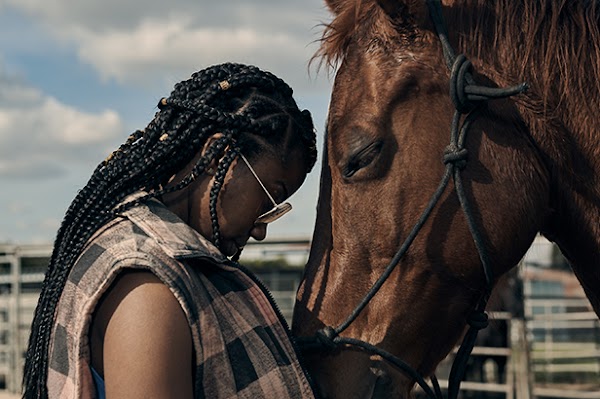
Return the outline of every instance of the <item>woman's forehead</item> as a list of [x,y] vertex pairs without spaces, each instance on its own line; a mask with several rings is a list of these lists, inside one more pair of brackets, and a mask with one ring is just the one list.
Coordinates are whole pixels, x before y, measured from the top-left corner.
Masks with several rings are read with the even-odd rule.
[[297,190],[304,180],[306,176],[306,161],[300,149],[289,152],[286,157],[276,156],[273,154],[261,154],[257,156],[255,161],[251,163],[261,178],[270,179],[272,183],[279,182],[285,184],[286,190],[290,195]]

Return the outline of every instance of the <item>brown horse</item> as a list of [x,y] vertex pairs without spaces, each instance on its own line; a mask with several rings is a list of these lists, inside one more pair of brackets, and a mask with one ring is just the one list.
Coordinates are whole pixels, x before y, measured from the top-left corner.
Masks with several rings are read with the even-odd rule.
[[[529,91],[512,97],[484,102],[468,129],[458,169],[474,226],[470,225],[456,193],[456,175],[452,178],[416,238],[376,294],[356,318],[337,336],[324,326],[338,327],[364,298],[386,268],[419,219],[448,167],[442,162],[449,140],[455,106],[448,92],[451,73],[447,70],[442,46],[426,0],[326,0],[335,18],[326,27],[319,56],[337,69],[329,113],[317,219],[310,257],[299,292],[293,322],[294,334],[310,338],[320,329],[332,344],[339,337],[365,341],[398,357],[421,375],[429,376],[464,333],[468,315],[481,304],[487,290],[486,274],[491,283],[518,263],[538,232],[557,243],[569,261],[596,312],[600,314],[600,6],[599,0],[443,0],[441,10],[447,27],[449,43],[473,62],[472,81],[489,87],[503,87],[528,82]],[[331,345],[330,350],[306,351],[305,360],[317,388],[324,398],[409,397],[416,379],[378,356],[351,345]],[[479,247],[484,247],[489,263],[485,274]],[[473,226],[480,232],[477,240],[472,239]]]

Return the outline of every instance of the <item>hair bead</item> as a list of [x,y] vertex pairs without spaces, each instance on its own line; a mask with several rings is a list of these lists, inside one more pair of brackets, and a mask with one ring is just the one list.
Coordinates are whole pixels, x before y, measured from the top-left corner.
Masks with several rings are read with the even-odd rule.
[[220,82],[219,81],[219,85],[221,89],[221,90],[225,91],[229,89],[231,86],[230,82],[228,80],[224,80]]

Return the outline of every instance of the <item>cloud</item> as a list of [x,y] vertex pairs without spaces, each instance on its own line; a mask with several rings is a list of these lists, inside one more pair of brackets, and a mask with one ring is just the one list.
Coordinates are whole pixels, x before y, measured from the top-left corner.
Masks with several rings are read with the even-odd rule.
[[61,177],[67,174],[67,169],[63,166],[52,160],[10,159],[12,160],[0,160],[0,177],[4,180],[12,180],[19,181],[25,179],[44,179]]
[[274,33],[262,32],[249,28],[222,29],[218,28],[193,28],[188,18],[167,20],[146,20],[134,31],[114,31],[101,36],[89,34],[85,41],[86,45],[81,47],[80,54],[81,59],[93,65],[105,79],[113,78],[122,83],[133,82],[141,85],[159,75],[163,71],[180,75],[207,65],[230,60],[241,62],[260,63],[260,67],[280,70],[272,72],[281,74],[287,70],[287,75],[292,75],[294,69],[301,74],[306,74],[305,62],[311,55],[303,40],[283,32]]
[[15,214],[19,213],[23,213],[29,210],[29,206],[28,206],[21,201],[10,201],[6,207],[6,211],[7,210],[11,213]]
[[62,175],[75,164],[96,162],[101,155],[108,152],[114,142],[124,130],[120,116],[114,111],[109,109],[96,113],[90,113],[79,110],[41,92],[14,76],[9,75],[0,68],[0,177],[16,179],[27,178],[48,178]]
[[299,91],[329,89],[329,83],[324,79],[311,80],[308,75],[308,62],[316,49],[319,30],[314,27],[328,18],[322,0],[287,1],[261,0],[250,3],[239,0],[230,0],[226,2],[177,0],[171,2],[159,1],[83,0],[75,2],[68,0],[4,0],[5,5],[35,18],[58,39],[74,46],[82,61],[92,66],[104,80],[113,79],[120,84],[144,86],[169,78],[168,85],[188,77],[190,73],[212,64],[231,61],[255,64],[280,76]]
[[39,226],[40,229],[44,230],[57,231],[60,226],[61,221],[59,219],[53,218],[45,218],[40,221]]
[[167,2],[163,0],[105,0],[101,2],[93,0],[9,0],[0,0],[0,10],[4,7],[17,10],[41,21],[49,26],[55,25],[62,32],[72,32],[79,28],[100,33],[115,29],[124,30],[137,26],[144,20],[149,18],[153,19],[170,18],[177,15],[193,16],[198,26],[230,28],[244,26],[252,26],[267,30],[288,30],[305,36],[307,30],[328,17],[324,0],[255,0],[251,2],[244,0],[230,0],[218,2],[211,0],[174,0]]
[[[213,64],[230,61],[254,64],[281,77],[293,87],[299,105],[311,109],[319,128],[323,122],[331,85],[325,76],[309,78],[306,65],[316,48],[321,29],[316,26],[330,18],[322,0],[231,0],[223,1],[201,0],[0,0],[0,82],[0,181],[6,184],[0,192],[0,240],[29,242],[38,238],[48,241],[69,202],[89,176],[89,171],[123,140],[126,133],[145,124],[154,113],[159,94],[168,93],[176,82],[188,78],[193,72]],[[301,229],[301,223],[312,224],[318,183],[305,183],[306,194],[300,194],[294,205],[299,223],[293,223],[297,231],[310,234],[312,227]],[[22,74],[8,73],[3,67]],[[286,230],[284,223],[275,229]]]

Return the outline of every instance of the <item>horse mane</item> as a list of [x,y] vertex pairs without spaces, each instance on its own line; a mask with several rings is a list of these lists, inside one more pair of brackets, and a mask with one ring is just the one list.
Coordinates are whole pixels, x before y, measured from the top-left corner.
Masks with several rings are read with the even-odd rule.
[[344,58],[353,38],[367,38],[379,45],[411,37],[414,30],[410,28],[410,19],[406,9],[404,23],[393,23],[375,1],[363,0],[353,0],[344,2],[340,2],[336,8],[336,16],[329,24],[324,24],[325,28],[321,40],[321,45],[311,60],[318,59],[333,70]]
[[[447,22],[451,34],[458,29],[458,51],[464,51],[468,57],[476,56],[486,60],[502,59],[509,63],[514,75],[506,77],[516,82],[526,79],[540,87],[544,102],[548,99],[552,90],[554,98],[574,97],[581,98],[600,92],[600,0],[584,0],[580,1],[564,0],[462,0],[454,3],[449,9],[450,18]],[[336,16],[330,23],[325,25],[320,47],[314,57],[334,68],[345,56],[352,41],[365,38],[380,45],[391,43],[397,48],[400,40],[410,40],[415,38],[407,10],[400,11],[397,20],[393,22],[374,0],[352,0],[337,3]]]
[[[459,46],[464,51],[484,60],[502,59],[506,68],[511,68],[513,76],[507,77],[515,82],[526,80],[538,87],[538,92],[544,105],[544,115],[549,118],[549,108],[556,108],[565,98],[580,99],[581,106],[592,105],[583,100],[596,98],[600,88],[600,2],[596,0],[528,0],[524,1],[504,0],[465,0],[456,9],[456,25],[471,28],[460,36]],[[597,114],[598,103],[589,110]],[[552,99],[552,104],[548,104],[548,99]]]

